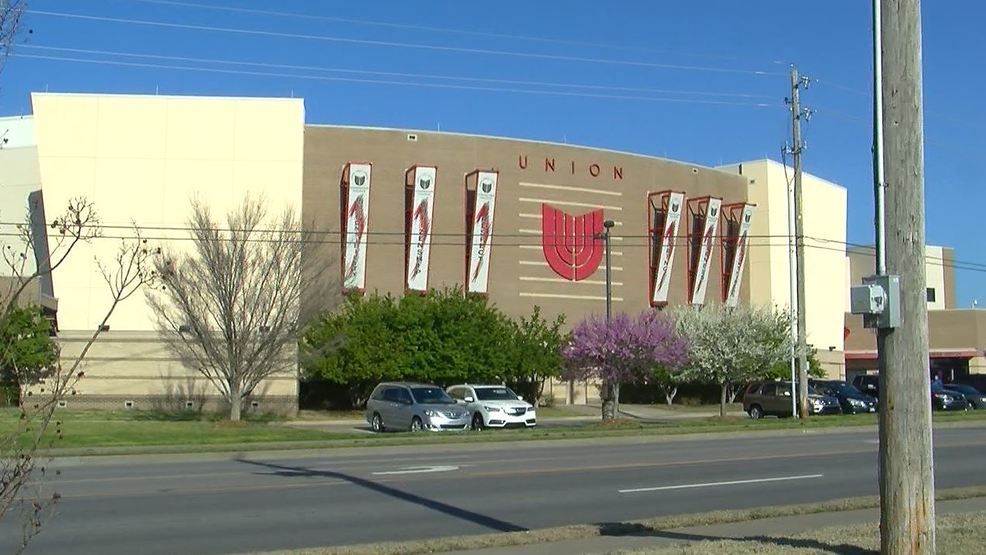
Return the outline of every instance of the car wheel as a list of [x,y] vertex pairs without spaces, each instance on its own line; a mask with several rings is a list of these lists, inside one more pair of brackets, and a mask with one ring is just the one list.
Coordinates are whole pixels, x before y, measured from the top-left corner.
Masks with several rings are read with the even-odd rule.
[[385,431],[385,428],[381,417],[378,413],[374,413],[374,414],[371,420],[371,427],[374,432],[381,433]]
[[762,419],[764,415],[763,411],[761,407],[757,405],[752,405],[749,410],[749,415],[751,419],[756,420]]
[[480,431],[484,429],[484,421],[482,415],[479,413],[475,413],[472,419],[471,427],[473,430]]
[[423,430],[423,425],[421,419],[416,416],[411,420],[410,431],[413,432],[419,432]]

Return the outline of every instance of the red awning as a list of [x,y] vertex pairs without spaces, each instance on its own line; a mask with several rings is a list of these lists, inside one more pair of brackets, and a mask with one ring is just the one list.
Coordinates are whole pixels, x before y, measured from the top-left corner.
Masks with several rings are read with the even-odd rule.
[[[933,359],[946,358],[964,358],[969,359],[982,355],[979,351],[972,349],[936,349],[929,352],[929,358]],[[846,360],[877,360],[877,353],[874,349],[865,351],[846,351],[844,356]]]

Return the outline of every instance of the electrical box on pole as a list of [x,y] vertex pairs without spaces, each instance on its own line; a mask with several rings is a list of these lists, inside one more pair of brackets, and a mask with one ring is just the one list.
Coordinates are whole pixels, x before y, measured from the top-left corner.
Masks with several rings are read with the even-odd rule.
[[863,323],[865,328],[878,329],[892,329],[901,326],[900,277],[895,275],[875,275],[863,278],[863,285],[852,287],[850,291],[850,307],[853,314],[863,315]]

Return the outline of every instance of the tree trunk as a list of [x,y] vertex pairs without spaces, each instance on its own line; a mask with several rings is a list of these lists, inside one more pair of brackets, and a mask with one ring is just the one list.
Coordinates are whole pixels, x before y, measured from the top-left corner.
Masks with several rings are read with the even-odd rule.
[[731,384],[729,388],[728,402],[730,403],[734,403],[737,396],[738,396],[740,389],[732,386]]
[[614,384],[608,381],[604,381],[600,388],[602,420],[606,421],[615,419],[616,405],[616,397],[614,389]]
[[620,387],[620,383],[616,382],[612,384],[613,391],[614,411],[614,417],[619,419],[620,413],[619,401]]
[[666,400],[666,405],[671,406],[676,395],[678,390],[677,386],[670,386],[664,388],[664,393]]
[[230,397],[229,401],[230,405],[230,413],[229,420],[236,422],[241,420],[242,395],[239,384],[231,384],[230,391]]
[[720,417],[726,417],[726,410],[728,387],[729,387],[728,383],[722,383],[721,386],[720,409]]

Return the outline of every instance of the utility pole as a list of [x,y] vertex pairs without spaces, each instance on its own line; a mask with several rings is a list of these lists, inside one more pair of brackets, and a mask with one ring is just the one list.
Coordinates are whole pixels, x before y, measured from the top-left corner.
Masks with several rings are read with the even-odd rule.
[[922,72],[920,0],[883,0],[874,2],[875,25],[883,60],[880,69],[884,79],[877,96],[882,96],[884,121],[893,123],[883,130],[886,210],[886,237],[890,239],[884,244],[888,273],[898,275],[900,282],[900,323],[896,328],[879,328],[877,336],[880,390],[880,423],[879,469],[881,504],[881,552],[885,554],[934,554],[936,540],[926,291]]
[[791,94],[790,101],[792,120],[792,145],[791,149],[794,167],[794,198],[795,207],[794,227],[797,281],[796,302],[798,380],[798,406],[801,417],[806,418],[808,414],[808,368],[806,334],[805,271],[801,156],[803,149],[801,134],[801,120],[804,114],[800,105],[800,89],[808,85],[809,79],[799,75],[797,67],[791,66]]

